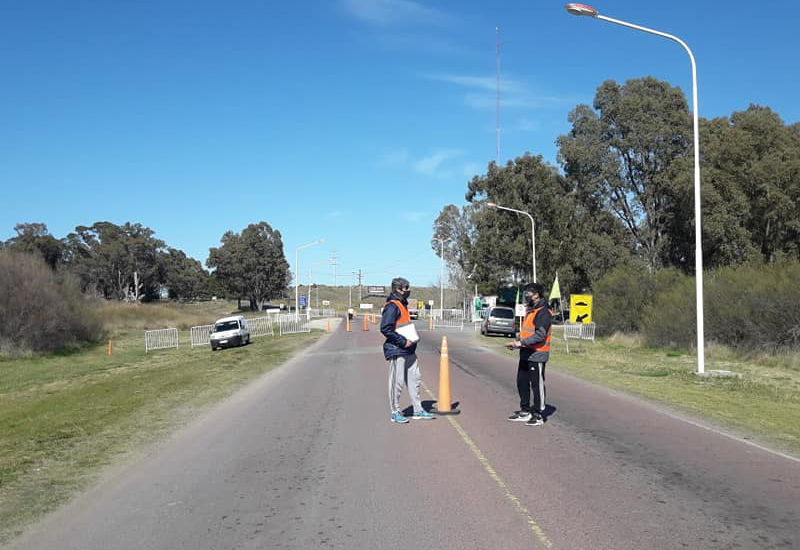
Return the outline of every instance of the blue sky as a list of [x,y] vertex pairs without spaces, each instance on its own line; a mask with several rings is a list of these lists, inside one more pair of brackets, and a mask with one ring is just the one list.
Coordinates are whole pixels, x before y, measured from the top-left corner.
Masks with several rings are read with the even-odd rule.
[[[501,31],[500,162],[530,152],[556,164],[555,138],[569,130],[567,115],[578,103],[589,103],[603,80],[623,81],[650,75],[680,87],[691,97],[691,75],[687,53],[672,41],[597,20],[567,14],[563,2],[539,0],[498,2],[405,0],[249,1],[93,0],[0,2],[0,239],[7,240],[18,222],[44,222],[56,238],[96,221],[137,222],[152,228],[158,238],[203,262],[224,233],[263,220],[282,233],[286,256],[293,268],[297,247],[324,237],[325,243],[300,250],[300,282],[334,283],[334,255],[338,285],[352,283],[352,271],[361,270],[364,284],[387,284],[401,274],[417,285],[438,284],[440,261],[430,246],[433,221],[446,204],[464,205],[467,182],[496,158],[496,27]],[[593,4],[602,14],[677,35],[690,45],[698,62],[699,114],[706,118],[729,115],[754,103],[771,107],[787,124],[800,120],[798,69],[800,14],[784,2],[610,1]]]

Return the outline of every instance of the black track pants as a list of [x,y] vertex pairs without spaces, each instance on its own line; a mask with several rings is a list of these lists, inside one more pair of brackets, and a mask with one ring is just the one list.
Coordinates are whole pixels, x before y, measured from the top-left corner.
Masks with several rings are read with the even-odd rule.
[[[546,362],[536,362],[530,361],[521,358],[518,365],[517,382],[517,387],[520,398],[520,410],[532,412],[543,412],[546,404],[545,377]],[[533,407],[531,407],[531,394],[533,394]]]

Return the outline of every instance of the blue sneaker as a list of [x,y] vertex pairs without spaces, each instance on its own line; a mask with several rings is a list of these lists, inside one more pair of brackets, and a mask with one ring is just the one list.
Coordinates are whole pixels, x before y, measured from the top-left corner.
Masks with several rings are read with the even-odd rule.
[[432,413],[422,410],[423,411],[415,412],[411,418],[416,419],[434,419],[435,417]]
[[398,423],[408,423],[409,419],[405,417],[405,416],[398,412],[394,412],[391,416],[391,422]]

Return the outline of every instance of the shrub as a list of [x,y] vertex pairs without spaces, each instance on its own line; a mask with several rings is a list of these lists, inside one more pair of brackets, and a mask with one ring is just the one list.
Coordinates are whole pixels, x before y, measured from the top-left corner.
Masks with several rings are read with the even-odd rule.
[[720,269],[705,278],[705,296],[706,312],[705,330],[707,338],[745,351],[763,351],[772,352],[782,349],[800,349],[800,262],[787,262],[760,266],[748,266]]
[[675,270],[663,270],[654,276],[654,297],[643,309],[641,321],[641,330],[644,341],[648,346],[687,349],[691,349],[696,344],[696,314],[695,283],[694,278],[685,275]]
[[76,282],[71,276],[55,274],[41,258],[33,255],[3,250],[0,254],[0,317],[3,321],[0,325],[0,351],[11,354],[33,351],[54,351],[72,348],[83,342],[100,340],[103,334],[102,325],[90,304],[80,292]]
[[670,287],[676,279],[680,277],[680,272],[673,269],[665,269],[651,274],[643,264],[632,264],[616,268],[603,277],[595,286],[594,310],[593,315],[599,335],[610,335],[616,333],[632,334],[641,331],[642,317],[648,305],[654,301],[660,292]]

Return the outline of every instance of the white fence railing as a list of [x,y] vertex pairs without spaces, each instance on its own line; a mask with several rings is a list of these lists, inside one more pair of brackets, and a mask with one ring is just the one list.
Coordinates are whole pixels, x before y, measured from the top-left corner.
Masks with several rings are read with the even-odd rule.
[[587,323],[574,323],[568,322],[563,325],[564,329],[564,339],[590,340],[595,341],[595,322]]
[[335,309],[321,309],[309,308],[309,313],[312,318],[314,317],[331,318],[337,316]]
[[203,325],[190,328],[190,337],[191,347],[203,345],[208,345],[210,341],[210,335],[214,325]]
[[146,352],[151,350],[171,348],[178,348],[178,333],[177,328],[167,328],[148,331],[145,331],[145,348]]
[[247,320],[251,337],[270,336],[274,336],[273,321],[272,316],[265,316]]
[[297,316],[291,315],[287,315],[283,316],[280,316],[278,320],[280,335],[305,332],[311,332],[311,325],[308,316],[304,315]]
[[463,330],[465,315],[463,310],[455,310],[457,309],[449,310],[446,309],[442,311],[437,311],[433,318],[433,328],[456,328]]

